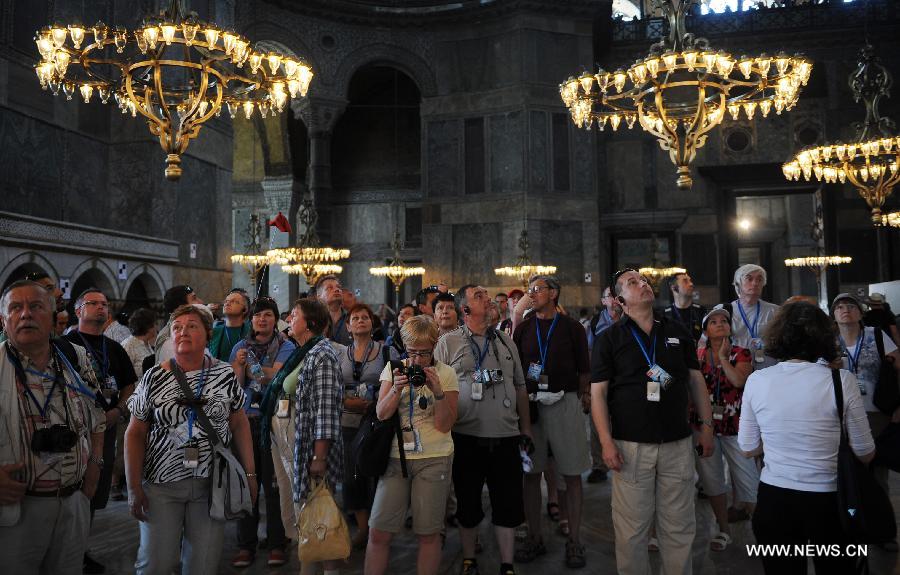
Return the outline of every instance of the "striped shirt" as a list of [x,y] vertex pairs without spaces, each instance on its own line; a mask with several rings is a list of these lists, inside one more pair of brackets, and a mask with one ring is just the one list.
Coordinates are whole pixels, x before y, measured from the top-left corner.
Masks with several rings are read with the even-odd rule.
[[[178,404],[183,395],[181,388],[172,372],[156,365],[144,373],[128,403],[128,408],[134,417],[150,424],[145,454],[143,474],[144,478],[153,483],[169,483],[189,478],[208,477],[212,451],[206,433],[196,419],[189,425],[189,407]],[[202,396],[206,401],[202,408],[225,446],[231,443],[229,421],[231,414],[243,407],[244,394],[237,382],[230,364],[207,357],[205,380],[202,390]],[[192,438],[197,441],[199,452],[199,464],[195,469],[184,466],[184,446]],[[201,369],[185,373],[191,392],[196,396],[200,389]]]
[[[19,352],[18,357],[25,372],[26,383],[34,401],[17,381],[2,383],[16,386],[19,412],[21,425],[18,430],[8,430],[4,425],[2,433],[19,442],[18,452],[25,455],[24,481],[29,491],[53,491],[79,483],[83,478],[91,451],[91,433],[104,433],[106,426],[104,413],[91,398],[78,392],[78,383],[58,352],[43,372],[47,377],[38,374],[35,365],[29,357]],[[73,449],[62,453],[36,453],[31,450],[33,431],[53,425],[63,425],[76,432],[78,439]],[[86,354],[82,348],[74,346],[79,360],[78,374],[83,382],[95,393],[100,389]],[[57,373],[62,373],[66,386],[64,394],[53,382]],[[9,347],[5,347],[0,355],[0,362],[11,363]],[[43,418],[36,402],[43,407],[52,388],[53,390]],[[13,373],[12,366],[8,366],[8,373]]]
[[342,481],[343,461],[343,448],[341,422],[343,398],[343,382],[337,353],[329,341],[323,339],[308,352],[300,369],[297,387],[295,422],[294,472],[293,499],[298,502],[305,500],[310,490],[308,469],[314,454],[314,444],[316,440],[332,440],[326,462],[326,480],[332,490]]

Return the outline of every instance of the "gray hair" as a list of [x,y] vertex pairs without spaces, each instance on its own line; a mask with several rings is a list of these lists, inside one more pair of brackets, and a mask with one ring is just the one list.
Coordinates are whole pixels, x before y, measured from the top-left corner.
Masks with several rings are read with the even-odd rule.
[[535,282],[540,280],[544,281],[547,287],[557,291],[557,297],[553,300],[558,303],[559,297],[561,294],[561,287],[559,282],[555,276],[546,274],[537,274],[530,277],[528,281],[529,286]]
[[745,277],[750,274],[756,272],[761,272],[764,286],[767,284],[767,274],[765,269],[758,265],[754,264],[744,264],[735,271],[733,281],[733,285],[737,295],[740,297],[741,293],[741,285]]
[[6,322],[9,316],[7,311],[12,290],[28,287],[37,289],[40,293],[44,294],[49,307],[48,309],[51,313],[56,310],[56,300],[52,293],[41,284],[30,280],[18,280],[10,285],[3,293],[0,297],[0,314]]

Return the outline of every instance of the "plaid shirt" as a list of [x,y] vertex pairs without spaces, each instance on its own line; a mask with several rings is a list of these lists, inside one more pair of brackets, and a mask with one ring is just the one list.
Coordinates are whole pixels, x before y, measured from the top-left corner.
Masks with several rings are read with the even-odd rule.
[[343,398],[343,384],[339,359],[330,341],[323,339],[307,353],[298,377],[295,417],[295,436],[293,500],[299,502],[305,500],[310,491],[309,476],[309,467],[314,451],[314,441],[319,440],[332,440],[327,458],[326,480],[332,490],[342,481],[343,461],[343,448],[341,422]]

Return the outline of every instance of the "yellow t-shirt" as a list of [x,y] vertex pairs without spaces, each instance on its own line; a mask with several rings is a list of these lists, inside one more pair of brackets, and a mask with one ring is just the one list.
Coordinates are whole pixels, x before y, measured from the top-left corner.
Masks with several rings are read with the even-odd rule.
[[[428,387],[424,385],[417,389],[408,386],[402,391],[398,408],[400,414],[401,426],[405,428],[410,426],[410,390],[413,394],[412,404],[412,428],[418,432],[422,451],[418,452],[407,451],[405,455],[406,459],[419,459],[448,456],[453,454],[454,449],[451,434],[438,431],[434,425],[434,396]],[[446,364],[436,361],[434,365],[441,383],[442,392],[459,392],[459,387],[455,371]],[[391,381],[392,376],[390,363],[381,372],[380,381]],[[392,444],[391,457],[400,458],[399,450],[396,440]],[[427,402],[426,409],[421,409],[419,397],[425,397]]]

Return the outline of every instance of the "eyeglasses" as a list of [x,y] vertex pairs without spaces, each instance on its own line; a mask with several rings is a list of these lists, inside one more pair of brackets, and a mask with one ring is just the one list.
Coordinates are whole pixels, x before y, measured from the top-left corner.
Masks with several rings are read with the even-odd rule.
[[104,301],[95,300],[91,301],[84,301],[80,307],[88,306],[95,307],[109,308],[109,303]]
[[407,349],[407,354],[411,357],[427,357],[432,356],[433,350],[415,350]]
[[546,286],[533,286],[527,290],[527,293],[532,294],[536,294],[543,290],[547,290],[551,289],[550,287]]

